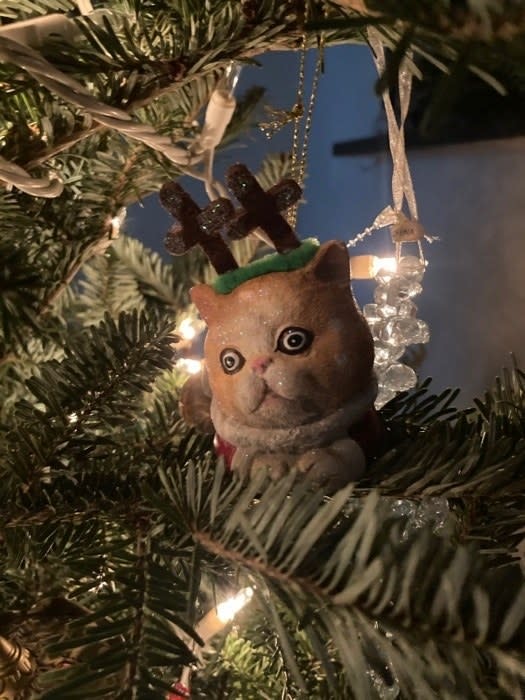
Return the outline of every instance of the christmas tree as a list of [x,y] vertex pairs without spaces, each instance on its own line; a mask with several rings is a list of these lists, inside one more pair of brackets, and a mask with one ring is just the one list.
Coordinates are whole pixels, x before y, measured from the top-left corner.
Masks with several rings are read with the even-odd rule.
[[[231,61],[249,62],[265,51],[365,41],[369,27],[377,28],[391,54],[377,91],[390,88],[408,51],[437,65],[453,86],[466,65],[492,83],[524,84],[525,14],[522,4],[507,0],[473,3],[353,1],[124,0],[90,3],[65,0],[4,0],[1,6],[0,210],[2,222],[0,280],[1,505],[0,512],[0,698],[27,698],[197,698],[521,698],[525,681],[525,375],[517,368],[504,372],[493,388],[469,410],[454,409],[455,390],[433,395],[428,381],[387,403],[380,412],[389,432],[389,446],[360,480],[330,495],[293,474],[272,482],[263,472],[248,483],[231,477],[213,451],[211,440],[187,427],[179,416],[179,395],[186,375],[178,360],[189,352],[178,331],[189,313],[189,287],[214,275],[199,250],[168,263],[125,234],[124,208],[184,174],[200,172],[199,154],[191,147],[199,136],[198,118]],[[254,89],[240,101],[222,143],[242,133],[260,93]],[[289,170],[287,157],[269,157],[258,177],[267,189]],[[236,259],[246,263],[255,253],[258,239],[235,243]],[[231,598],[240,611],[232,624],[233,609],[220,607]],[[446,89],[440,82],[433,110]]]

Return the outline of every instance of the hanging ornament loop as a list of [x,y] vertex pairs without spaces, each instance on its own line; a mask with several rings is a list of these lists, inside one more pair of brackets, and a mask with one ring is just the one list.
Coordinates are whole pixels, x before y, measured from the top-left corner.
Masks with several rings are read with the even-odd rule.
[[[306,41],[306,35],[303,35],[300,57],[298,90],[297,99],[292,111],[295,113],[292,139],[291,170],[292,177],[297,181],[300,187],[304,189],[309,141],[315,104],[324,60],[324,42],[321,35],[318,39],[317,54],[312,81],[309,102],[305,112],[304,102],[307,46]],[[297,203],[290,211],[288,217],[290,225],[295,229],[297,222]],[[304,120],[302,131],[302,144],[300,135],[303,116]]]
[[[384,90],[382,96],[387,122],[389,147],[392,159],[392,194],[394,211],[397,219],[392,228],[392,236],[396,250],[396,258],[400,259],[402,242],[417,242],[420,258],[424,260],[423,251],[421,241],[425,236],[424,230],[418,220],[418,212],[416,199],[405,147],[404,127],[408,113],[412,89],[413,71],[410,65],[410,52],[406,53],[400,64],[398,77],[399,119],[397,119],[388,88]],[[371,26],[368,30],[368,39],[373,52],[375,65],[380,76],[385,73],[386,65],[385,51],[380,30]],[[409,220],[403,213],[403,207],[405,200],[410,216]],[[399,232],[406,231],[405,237]],[[409,235],[408,228],[412,229]]]
[[[414,300],[422,291],[421,283],[425,272],[426,264],[421,241],[428,236],[419,221],[416,199],[405,148],[404,126],[408,115],[414,71],[409,49],[400,63],[398,77],[399,117],[396,116],[388,88],[384,90],[382,96],[387,122],[389,147],[392,160],[392,206],[385,207],[372,224],[347,245],[352,246],[377,229],[389,226],[395,249],[395,259],[380,261],[377,269],[372,273],[377,283],[374,293],[374,303],[365,304],[363,311],[373,336],[375,353],[374,369],[378,382],[379,391],[375,405],[379,408],[401,391],[413,388],[417,383],[417,376],[414,370],[402,362],[407,346],[429,342],[429,329],[425,322],[416,318],[417,308]],[[382,35],[376,28],[368,28],[368,37],[379,76],[383,76],[387,67]],[[418,245],[419,256],[402,254],[402,248],[404,244]],[[403,210],[406,203],[407,215]]]

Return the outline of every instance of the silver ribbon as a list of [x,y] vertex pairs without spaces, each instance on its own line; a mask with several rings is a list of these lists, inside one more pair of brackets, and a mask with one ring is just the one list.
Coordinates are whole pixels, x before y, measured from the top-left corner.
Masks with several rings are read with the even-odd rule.
[[[402,222],[406,223],[407,219],[402,212],[404,200],[406,200],[411,220],[418,222],[418,211],[413,184],[406,153],[404,129],[410,102],[413,74],[408,56],[404,56],[399,69],[398,83],[400,114],[399,123],[396,117],[389,91],[385,90],[382,95],[387,121],[389,147],[392,159],[392,194],[393,206],[387,206],[378,214],[373,223],[350,241],[347,247],[352,247],[376,230],[388,226],[394,226]],[[368,39],[373,52],[375,64],[379,75],[383,74],[386,66],[385,53],[381,33],[374,27],[369,27],[368,32]],[[421,242],[417,241],[421,259],[424,259]],[[399,257],[401,244],[396,243],[396,256]]]
[[[405,149],[404,127],[410,103],[413,73],[409,66],[409,59],[405,56],[402,60],[399,71],[398,85],[400,108],[400,119],[398,124],[389,91],[385,90],[382,95],[387,121],[389,145],[393,163],[392,186],[393,203],[395,211],[402,211],[404,198],[406,200],[410,214],[413,219],[418,219],[417,205],[412,180]],[[386,64],[384,47],[380,32],[372,26],[368,31],[369,42],[374,54],[374,60],[379,76],[384,73]]]

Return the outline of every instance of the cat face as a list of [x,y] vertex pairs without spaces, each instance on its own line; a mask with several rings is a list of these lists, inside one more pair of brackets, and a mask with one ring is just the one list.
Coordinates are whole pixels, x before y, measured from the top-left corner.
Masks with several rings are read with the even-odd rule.
[[209,327],[205,345],[205,360],[212,397],[223,414],[248,427],[273,428],[298,426],[323,418],[342,406],[370,385],[373,362],[373,341],[368,327],[356,307],[349,285],[349,263],[346,248],[336,241],[322,245],[313,260],[306,267],[293,271],[269,273],[244,282],[229,294],[220,295],[207,285],[199,285],[191,290],[192,299]]

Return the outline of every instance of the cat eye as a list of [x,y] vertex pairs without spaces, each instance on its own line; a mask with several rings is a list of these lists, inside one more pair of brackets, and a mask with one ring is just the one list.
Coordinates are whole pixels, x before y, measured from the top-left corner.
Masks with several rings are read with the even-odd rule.
[[233,374],[240,370],[244,364],[245,360],[243,356],[236,350],[229,348],[231,349],[225,349],[221,352],[220,357],[221,364],[224,371],[228,374]]
[[277,349],[282,352],[290,355],[302,353],[311,346],[314,337],[312,333],[305,329],[297,327],[288,327],[280,333],[277,343]]

